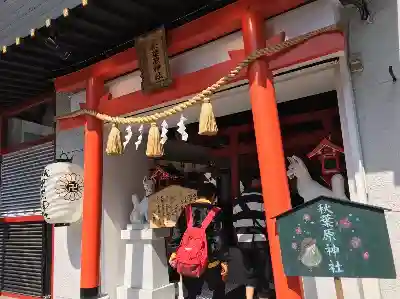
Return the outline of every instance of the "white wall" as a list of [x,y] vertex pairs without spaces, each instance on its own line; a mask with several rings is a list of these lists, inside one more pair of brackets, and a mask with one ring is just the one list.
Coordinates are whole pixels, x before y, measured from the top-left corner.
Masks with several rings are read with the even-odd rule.
[[[101,261],[101,291],[110,295],[110,299],[116,299],[116,287],[123,284],[125,244],[120,238],[121,229],[125,228],[129,221],[129,216],[132,208],[131,195],[136,192],[141,198],[143,194],[142,179],[147,174],[148,166],[148,160],[145,154],[143,145],[137,152],[133,144],[129,144],[124,155],[119,157],[111,157],[104,155],[103,180],[103,215]],[[53,282],[54,298],[59,299],[69,298],[74,299],[80,297],[80,270],[81,248],[81,222],[67,227],[61,227],[55,228],[54,237],[54,271]],[[71,152],[75,155],[73,162],[83,166],[83,128],[58,132],[56,141],[57,151]],[[105,142],[109,128],[105,128],[104,138]]]
[[398,280],[379,280],[381,294],[375,295],[387,299],[396,299],[400,298],[400,189],[400,164],[399,153],[400,145],[398,135],[400,128],[400,83],[393,84],[387,68],[392,65],[396,74],[400,79],[399,26],[399,3],[395,0],[374,0],[370,5],[374,20],[372,24],[366,24],[360,21],[358,13],[354,11],[351,16],[349,43],[350,47],[350,53],[360,53],[364,66],[364,72],[352,74],[353,86],[355,91],[356,103],[361,139],[361,145],[365,164],[368,201],[371,204],[393,209],[392,212],[387,213],[387,220],[398,276]]
[[[110,299],[116,299],[116,287],[123,284],[125,248],[125,242],[120,239],[121,229],[126,229],[126,226],[129,222],[129,218],[132,208],[131,195],[137,193],[140,199],[144,196],[144,192],[142,182],[143,178],[148,174],[148,162],[150,161],[145,154],[145,146],[141,146],[137,152],[132,141],[127,147],[123,156],[110,157],[104,156],[103,179],[103,223],[102,246],[102,269],[101,273],[102,285],[102,291],[110,295]],[[107,137],[108,128],[106,131],[105,138]]]
[[286,13],[273,18],[266,22],[266,28],[270,34],[275,34],[284,31],[286,35],[286,39],[290,39],[300,35],[305,34],[314,30],[328,26],[336,23],[337,5],[334,0],[319,0],[290,11]]

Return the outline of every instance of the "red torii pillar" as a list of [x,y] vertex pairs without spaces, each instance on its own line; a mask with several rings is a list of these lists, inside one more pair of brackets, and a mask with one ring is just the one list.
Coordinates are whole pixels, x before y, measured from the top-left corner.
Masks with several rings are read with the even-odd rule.
[[[86,115],[86,121],[84,131],[84,183],[83,206],[82,238],[81,249],[81,273],[80,288],[81,298],[95,298],[99,296],[100,274],[101,227],[102,211],[102,185],[103,163],[103,122],[92,116]],[[86,105],[87,109],[97,110],[100,100],[104,93],[104,81],[100,78],[90,78],[87,83],[86,96]]]
[[[248,68],[248,78],[250,86],[249,90],[251,103],[258,156],[264,202],[266,213],[269,239],[277,299],[298,299],[302,298],[299,278],[295,277],[286,277],[284,273],[275,219],[271,219],[271,216],[275,216],[290,209],[291,207],[289,188],[287,182],[285,162],[275,93],[273,82],[273,74],[265,60],[259,59],[251,64]],[[264,27],[264,20],[256,12],[249,9],[244,15],[242,21],[242,28],[245,54],[248,55],[261,48],[265,48],[267,38]]]

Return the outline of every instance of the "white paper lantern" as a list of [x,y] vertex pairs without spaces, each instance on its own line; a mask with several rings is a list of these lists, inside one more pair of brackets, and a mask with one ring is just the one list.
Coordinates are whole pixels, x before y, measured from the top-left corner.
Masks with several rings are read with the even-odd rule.
[[46,222],[52,224],[69,224],[80,220],[82,215],[82,203],[84,186],[83,183],[83,169],[78,165],[67,162],[56,162],[46,166],[41,177],[41,210]]

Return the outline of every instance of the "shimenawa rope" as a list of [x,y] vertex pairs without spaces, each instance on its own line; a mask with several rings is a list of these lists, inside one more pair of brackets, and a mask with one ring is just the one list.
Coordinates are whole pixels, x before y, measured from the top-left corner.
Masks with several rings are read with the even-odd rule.
[[100,113],[94,110],[83,109],[55,118],[58,120],[75,117],[83,115],[89,115],[103,121],[108,122],[113,124],[107,144],[106,152],[110,155],[117,155],[122,153],[123,149],[121,142],[121,133],[116,125],[120,124],[126,125],[133,124],[151,124],[151,130],[149,131],[146,154],[150,157],[159,157],[163,155],[163,147],[159,144],[160,136],[156,122],[161,119],[165,118],[180,112],[202,101],[202,105],[199,122],[199,135],[216,135],[218,130],[210,101],[211,96],[234,78],[251,63],[264,56],[271,56],[282,52],[307,41],[312,38],[325,33],[339,31],[339,26],[335,24],[327,27],[321,28],[288,40],[278,44],[267,46],[267,47],[256,51],[241,62],[227,75],[218,80],[218,81],[187,101],[178,104],[166,110],[145,116],[135,117],[128,117],[112,116]]
[[333,25],[319,29],[283,42],[279,44],[269,46],[265,48],[256,51],[240,63],[227,75],[218,80],[217,82],[190,99],[174,106],[161,112],[158,112],[151,115],[139,117],[115,117],[100,113],[94,110],[83,109],[55,118],[58,120],[75,117],[82,115],[88,115],[93,116],[103,121],[104,121],[116,124],[149,124],[177,113],[205,99],[209,99],[213,94],[235,77],[245,68],[251,63],[264,56],[270,56],[276,54],[281,51],[303,43],[313,37],[330,32],[338,31],[338,25]]

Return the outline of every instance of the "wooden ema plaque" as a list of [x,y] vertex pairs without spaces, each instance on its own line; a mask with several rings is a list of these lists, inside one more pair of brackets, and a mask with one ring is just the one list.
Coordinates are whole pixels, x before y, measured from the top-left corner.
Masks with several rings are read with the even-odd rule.
[[385,218],[384,209],[368,205],[321,196],[295,208],[277,217],[277,223],[284,268],[286,276],[334,277],[395,279],[396,275],[390,241]]
[[150,228],[169,228],[174,227],[182,211],[185,206],[192,203],[196,201],[197,197],[197,191],[192,189],[186,188],[176,185],[172,185],[154,194],[149,197],[148,210],[148,218],[150,222]]

